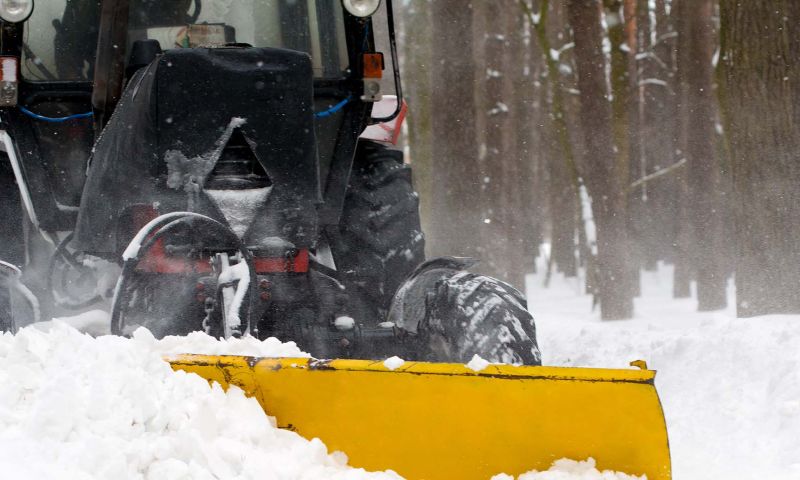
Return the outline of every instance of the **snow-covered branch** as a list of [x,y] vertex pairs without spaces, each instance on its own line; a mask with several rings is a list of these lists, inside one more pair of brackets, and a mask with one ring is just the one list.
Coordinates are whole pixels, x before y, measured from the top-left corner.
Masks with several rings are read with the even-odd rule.
[[679,161],[667,167],[661,169],[657,171],[645,176],[635,181],[629,185],[628,190],[631,191],[643,185],[648,182],[667,174],[677,169],[683,167],[687,163],[687,159],[685,157]]

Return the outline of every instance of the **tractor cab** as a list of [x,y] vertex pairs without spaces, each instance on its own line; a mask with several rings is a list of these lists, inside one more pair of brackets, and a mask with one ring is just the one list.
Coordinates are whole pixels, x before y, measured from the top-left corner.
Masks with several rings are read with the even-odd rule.
[[[95,140],[107,123],[132,75],[164,52],[181,49],[233,47],[267,47],[307,53],[312,61],[315,109],[321,113],[349,98],[351,105],[340,113],[331,111],[317,132],[323,178],[325,177],[347,110],[364,108],[362,100],[379,100],[379,82],[366,82],[371,93],[365,97],[363,77],[365,54],[375,51],[370,16],[359,17],[350,12],[373,14],[380,1],[292,0],[58,0],[21,0],[7,3],[22,12],[17,16],[7,13],[2,21],[2,46],[0,50],[5,72],[17,71],[3,80],[3,95],[0,106],[11,127],[5,128],[20,145],[21,169],[33,181],[28,215],[49,232],[71,230],[82,193],[87,161]],[[233,91],[232,85],[220,87]]]

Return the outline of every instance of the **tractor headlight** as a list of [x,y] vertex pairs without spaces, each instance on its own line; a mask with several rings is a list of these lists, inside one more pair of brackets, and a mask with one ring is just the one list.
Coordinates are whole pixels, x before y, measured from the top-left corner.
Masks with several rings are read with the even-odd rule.
[[0,0],[0,18],[6,22],[15,23],[23,22],[29,18],[34,8],[34,0]]
[[367,17],[375,13],[380,6],[381,0],[342,0],[344,8],[351,14],[357,17]]

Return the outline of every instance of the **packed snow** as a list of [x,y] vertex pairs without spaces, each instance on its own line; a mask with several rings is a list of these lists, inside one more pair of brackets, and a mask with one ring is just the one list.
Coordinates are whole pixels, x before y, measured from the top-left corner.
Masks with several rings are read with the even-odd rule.
[[272,190],[273,186],[266,186],[268,187],[238,190],[226,190],[204,189],[205,193],[211,198],[222,213],[230,227],[239,238],[243,240],[257,214],[261,211],[269,196]]

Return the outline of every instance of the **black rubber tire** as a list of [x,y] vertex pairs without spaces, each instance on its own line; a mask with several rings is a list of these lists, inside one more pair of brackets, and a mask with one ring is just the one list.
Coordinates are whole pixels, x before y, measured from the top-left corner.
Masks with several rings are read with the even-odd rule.
[[374,324],[384,320],[394,294],[401,283],[424,259],[424,237],[421,230],[419,212],[419,198],[412,185],[411,167],[403,163],[403,153],[372,141],[359,141],[341,218],[338,237],[332,241],[332,251],[337,268],[351,298],[355,295],[367,323]]
[[426,299],[426,317],[419,326],[419,347],[428,361],[466,363],[476,354],[489,362],[522,365],[541,365],[541,356],[536,339],[536,330],[533,318],[527,309],[527,304],[520,292],[505,282],[486,276],[461,271],[437,283]]

